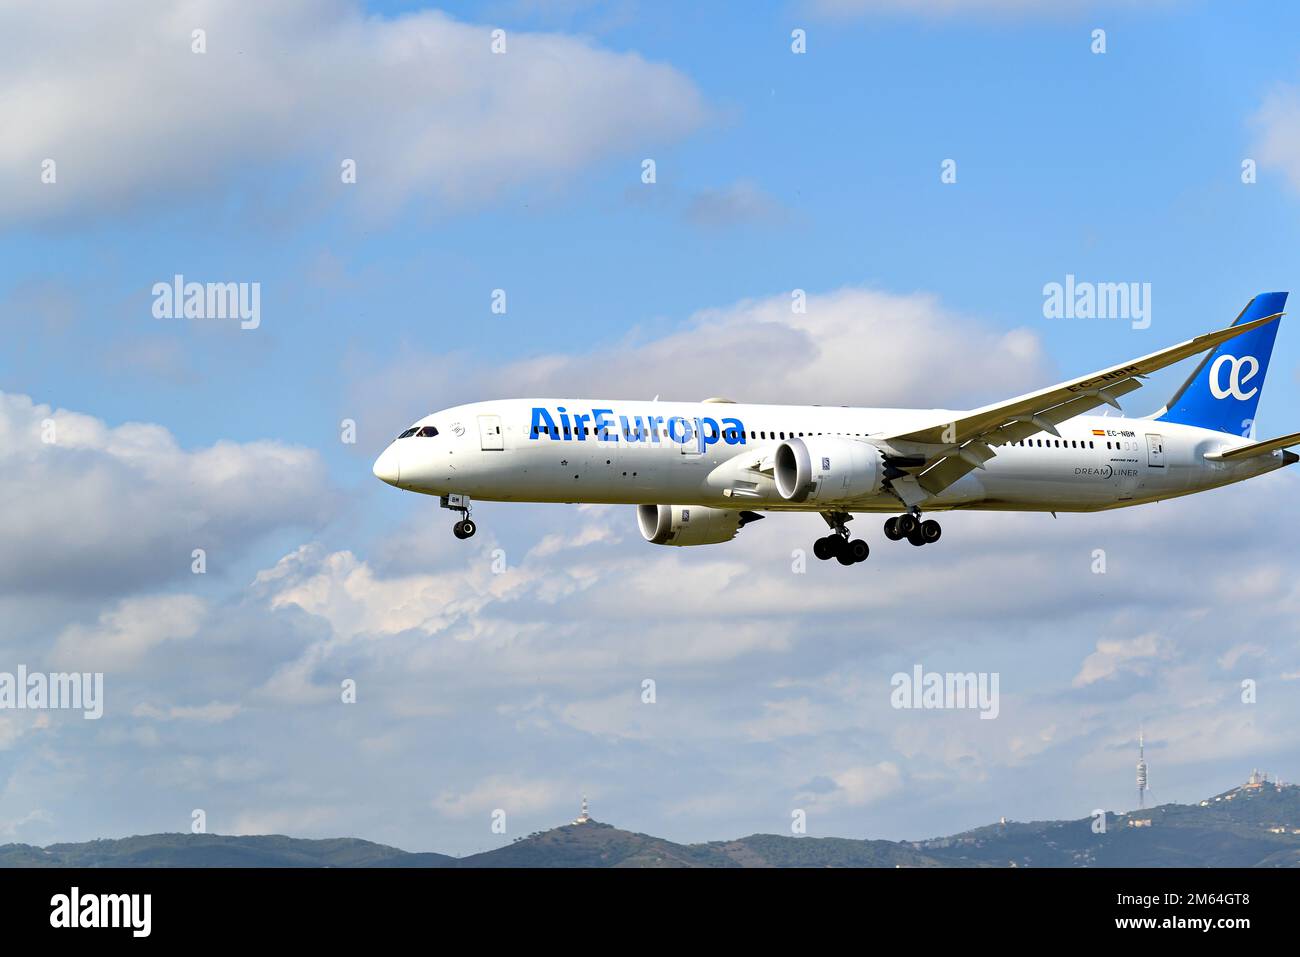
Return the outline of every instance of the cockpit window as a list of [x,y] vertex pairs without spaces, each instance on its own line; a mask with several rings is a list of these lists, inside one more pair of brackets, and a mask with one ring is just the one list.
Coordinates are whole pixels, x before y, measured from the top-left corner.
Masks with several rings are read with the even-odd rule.
[[418,429],[413,427],[402,432],[396,439],[403,439],[415,435]]
[[426,426],[419,429],[417,435],[420,437],[433,437],[438,435],[438,430],[432,426]]

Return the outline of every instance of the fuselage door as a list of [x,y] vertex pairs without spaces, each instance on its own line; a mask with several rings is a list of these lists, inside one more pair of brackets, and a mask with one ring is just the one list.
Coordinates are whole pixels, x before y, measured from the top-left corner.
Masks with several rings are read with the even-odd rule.
[[676,440],[681,437],[680,451],[682,455],[693,456],[702,454],[704,449],[699,419],[675,419],[670,427],[670,438]]
[[504,450],[504,436],[502,430],[501,417],[493,415],[479,415],[478,419],[481,438],[481,450]]
[[1148,449],[1148,466],[1163,468],[1165,464],[1162,435],[1156,434],[1147,434],[1146,438]]

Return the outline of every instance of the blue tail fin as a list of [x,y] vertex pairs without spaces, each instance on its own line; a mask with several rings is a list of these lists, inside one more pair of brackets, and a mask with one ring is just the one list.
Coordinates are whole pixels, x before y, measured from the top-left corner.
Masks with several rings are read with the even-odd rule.
[[[1157,421],[1168,421],[1252,437],[1256,411],[1280,321],[1273,321],[1221,344],[1205,358],[1157,417]],[[1235,325],[1282,313],[1288,294],[1284,292],[1261,293],[1250,301],[1234,323]]]

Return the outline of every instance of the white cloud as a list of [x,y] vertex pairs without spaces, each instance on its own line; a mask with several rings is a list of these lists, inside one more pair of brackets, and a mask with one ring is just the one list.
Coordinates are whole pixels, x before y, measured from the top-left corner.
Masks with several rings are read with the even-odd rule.
[[206,609],[205,601],[191,595],[164,595],[124,599],[101,614],[94,625],[72,624],[57,637],[54,652],[55,662],[80,672],[106,672],[130,668],[163,642],[190,639],[198,632]]
[[1146,633],[1131,639],[1098,639],[1095,651],[1085,659],[1080,670],[1073,680],[1073,687],[1082,687],[1115,676],[1123,671],[1143,672],[1154,660],[1168,660],[1173,654],[1174,646],[1171,641],[1156,633]]
[[882,761],[874,764],[849,767],[829,775],[830,787],[806,791],[795,798],[802,803],[824,807],[861,807],[876,803],[898,793],[903,787],[903,776],[899,766],[890,761]]
[[[574,396],[575,387],[582,396],[698,400],[714,394],[745,402],[806,403],[931,407],[937,403],[968,401],[978,405],[1054,382],[1037,333],[1023,327],[1003,332],[944,307],[936,296],[927,293],[897,294],[864,288],[846,287],[807,297],[806,312],[793,311],[792,291],[697,312],[677,330],[649,335],[639,330],[616,344],[592,351],[546,354],[501,365],[477,366],[458,356],[431,356],[405,351],[394,363],[358,378],[353,387],[370,420],[398,423],[433,410],[431,403],[451,404],[494,396]],[[441,395],[429,391],[445,382]]]
[[0,393],[0,541],[0,591],[64,593],[83,597],[191,576],[194,548],[205,549],[208,574],[215,574],[241,556],[253,541],[276,529],[317,524],[326,518],[333,501],[319,456],[313,451],[269,441],[238,443],[224,441],[196,450],[184,450],[164,427],[133,422],[114,427],[92,417],[35,403],[27,396]]
[[452,575],[414,574],[383,578],[350,551],[326,553],[318,546],[305,546],[280,560],[274,568],[259,573],[255,583],[271,588],[270,607],[275,610],[293,605],[328,620],[335,634],[346,639],[364,635],[396,634],[413,628],[431,636],[482,607],[494,594],[508,591],[512,580],[491,575],[490,568],[470,569]]
[[494,775],[465,790],[446,789],[440,792],[431,803],[440,813],[452,817],[465,817],[471,815],[483,815],[485,820],[498,808],[507,813],[507,826],[510,815],[530,814],[551,809],[566,799],[571,800],[571,794],[554,781],[541,779],[525,779],[502,775]]
[[[697,550],[655,548],[637,540],[629,509],[500,508],[521,520],[499,528],[490,508],[471,543],[438,534],[423,568],[394,569],[352,551],[316,546],[292,552],[261,575],[247,601],[209,604],[195,636],[175,642],[146,634],[147,657],[175,681],[133,670],[114,681],[109,701],[142,702],[107,748],[107,735],[80,746],[83,721],[59,722],[9,750],[44,770],[49,761],[71,762],[70,787],[128,763],[139,788],[117,779],[108,787],[132,812],[94,830],[122,833],[148,825],[148,788],[193,792],[215,830],[234,814],[238,830],[360,835],[417,849],[472,850],[484,845],[475,821],[498,807],[548,825],[569,820],[580,784],[604,787],[600,818],[672,838],[708,839],[788,827],[788,807],[817,808],[816,831],[898,837],[948,833],[1007,814],[1021,819],[1068,816],[1077,805],[1120,807],[1132,797],[1132,737],[1143,720],[1162,799],[1196,799],[1232,783],[1235,762],[1280,768],[1296,742],[1295,703],[1276,688],[1248,707],[1218,661],[1280,613],[1269,601],[1239,605],[1231,634],[1204,614],[1207,563],[1252,575],[1264,530],[1285,541],[1294,477],[1280,474],[1255,487],[1098,516],[952,515],[941,545],[921,551],[884,542],[877,524],[860,521],[876,552],[863,567],[814,564],[805,576],[790,573],[790,539],[819,531],[811,517],[774,516],[729,545]],[[1000,671],[1001,715],[984,722],[972,711],[926,712],[891,709],[889,675],[917,660],[932,670]],[[85,811],[20,795],[0,804],[0,816],[16,817],[39,805],[80,820]],[[581,547],[537,548],[560,515],[578,519],[566,531]],[[217,766],[232,729],[237,720],[247,760]],[[1294,637],[1273,628],[1269,653],[1282,663],[1295,657]],[[509,573],[492,576],[490,554],[498,534],[511,557]],[[1187,545],[1217,526],[1236,532],[1209,551]],[[1091,575],[1091,549],[1107,546],[1112,574]],[[341,706],[338,681],[356,678],[360,703]],[[92,628],[113,635],[136,628],[121,616]],[[657,680],[657,703],[642,704],[640,681]],[[585,526],[609,523],[626,529],[620,536],[599,536]],[[1141,683],[1105,679],[1146,669]],[[1151,628],[1178,639],[1176,657]],[[1157,583],[1141,575],[1158,564],[1164,571]],[[339,778],[338,761],[363,772]],[[689,822],[670,814],[690,805]]]
[[1267,657],[1267,649],[1259,644],[1252,642],[1236,644],[1219,656],[1218,663],[1221,668],[1229,670],[1235,667],[1237,663],[1245,659],[1262,659]]
[[45,809],[36,808],[18,818],[10,820],[0,820],[0,835],[13,839],[19,838],[23,831],[35,824],[50,824],[54,822],[51,816]]
[[787,218],[787,211],[776,201],[751,180],[741,179],[725,187],[703,190],[692,196],[684,211],[685,218],[693,224],[711,228],[719,228],[781,223]]
[[1276,169],[1283,173],[1293,190],[1300,192],[1300,89],[1293,85],[1280,84],[1270,92],[1249,120],[1258,135],[1253,147],[1254,157],[1262,167]]
[[156,707],[147,703],[141,703],[131,710],[133,716],[162,721],[171,720],[186,720],[204,723],[220,723],[231,719],[241,711],[239,703],[214,701],[204,705]]
[[[705,121],[705,108],[694,84],[672,68],[560,34],[507,32],[506,54],[491,53],[491,26],[461,23],[440,12],[424,11],[390,18],[368,15],[352,0],[297,0],[235,4],[212,0],[104,5],[90,0],[61,4],[57,13],[41,0],[19,0],[0,6],[0,112],[20,135],[0,139],[0,204],[11,217],[124,206],[142,197],[169,202],[229,184],[248,172],[248,143],[256,144],[255,163],[265,177],[290,166],[319,190],[353,189],[365,204],[389,208],[416,194],[453,204],[479,202],[523,182],[561,177],[614,152],[634,151],[686,134]],[[357,161],[357,185],[341,187],[340,165],[347,158]],[[40,183],[41,163],[48,158],[57,161],[57,185]],[[192,53],[191,32],[206,29],[207,53]]]

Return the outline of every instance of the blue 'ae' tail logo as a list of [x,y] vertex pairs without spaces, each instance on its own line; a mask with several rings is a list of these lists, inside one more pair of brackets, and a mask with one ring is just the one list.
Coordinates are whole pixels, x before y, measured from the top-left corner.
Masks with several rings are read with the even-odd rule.
[[[1256,411],[1279,326],[1281,320],[1268,323],[1221,344],[1201,362],[1156,420],[1185,424],[1253,438]],[[1262,293],[1250,301],[1234,323],[1240,325],[1283,312],[1288,293],[1284,292]]]

